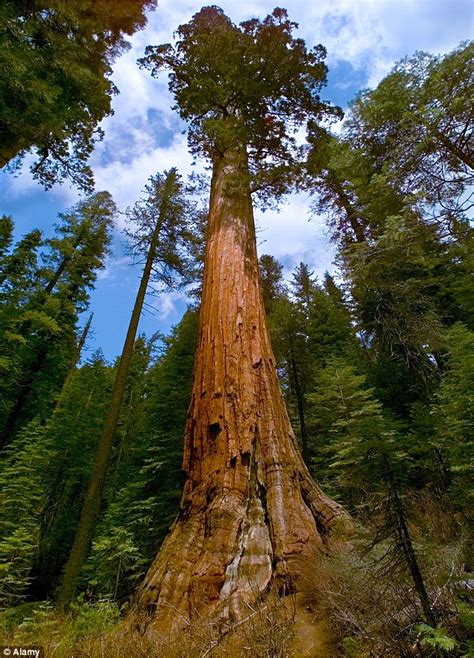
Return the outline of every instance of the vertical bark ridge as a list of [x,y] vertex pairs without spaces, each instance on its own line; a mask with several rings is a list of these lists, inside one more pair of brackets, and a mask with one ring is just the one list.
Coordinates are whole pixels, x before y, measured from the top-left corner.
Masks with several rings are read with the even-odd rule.
[[137,598],[136,615],[159,626],[168,627],[181,619],[210,614],[226,623],[238,621],[275,580],[282,587],[297,579],[303,562],[311,557],[335,519],[347,517],[341,507],[326,497],[312,479],[300,455],[280,390],[260,293],[255,233],[245,149],[228,150],[214,163],[198,345],[196,356],[193,386],[186,429],[183,468],[187,476],[178,517],[148,573]]

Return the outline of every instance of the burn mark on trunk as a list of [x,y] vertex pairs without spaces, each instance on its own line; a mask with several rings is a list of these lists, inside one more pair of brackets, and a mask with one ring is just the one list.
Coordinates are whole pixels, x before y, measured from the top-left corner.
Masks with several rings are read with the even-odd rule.
[[[264,513],[264,521],[266,526],[270,529],[270,523],[268,514],[267,501],[267,492],[265,487],[257,480],[256,487],[257,485],[257,494],[260,500]],[[270,539],[272,539],[271,536],[271,531],[270,534]]]
[[329,533],[329,529],[328,527],[327,520],[323,518],[320,518],[321,516],[315,508],[308,491],[302,486],[301,491],[302,499],[311,512],[319,535],[322,539],[326,538]]
[[184,520],[188,518],[189,517],[192,505],[190,500],[185,500],[187,501],[182,502],[180,508],[179,507],[178,517],[179,519]]
[[246,451],[241,453],[241,464],[246,467],[247,467],[250,465],[251,455],[250,451]]
[[220,423],[216,422],[209,425],[209,437],[211,440],[215,440],[221,431],[221,427]]

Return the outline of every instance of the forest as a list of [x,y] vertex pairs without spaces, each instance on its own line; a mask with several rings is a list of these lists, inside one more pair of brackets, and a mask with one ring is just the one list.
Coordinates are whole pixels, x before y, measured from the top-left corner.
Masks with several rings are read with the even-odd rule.
[[[0,167],[21,178],[26,170],[46,190],[63,183],[81,190],[80,200],[58,214],[53,234],[36,228],[24,234],[10,215],[0,216],[0,647],[5,655],[37,655],[12,651],[41,647],[43,657],[283,658],[474,657],[473,469],[474,319],[472,196],[474,177],[474,44],[466,41],[441,56],[419,50],[396,62],[377,86],[359,91],[346,111],[323,99],[328,72],[325,45],[305,44],[286,8],[238,23],[217,6],[205,6],[176,29],[173,43],[147,46],[136,66],[168,84],[194,157],[207,163],[206,173],[189,178],[175,166],[157,171],[144,183],[142,196],[123,213],[109,192],[96,189],[89,159],[104,134],[100,124],[112,111],[112,66],[161,6],[154,0],[102,0],[5,0],[0,7]],[[274,208],[296,190],[311,195],[313,213],[323,219],[336,255],[334,270],[317,277],[310,263],[300,262],[286,277],[284,264],[259,246],[253,210]],[[109,362],[100,349],[85,351],[95,320],[89,308],[97,281],[111,256],[120,214],[128,249],[140,269],[122,352]],[[138,331],[150,288],[186,291],[187,311],[168,335]]]

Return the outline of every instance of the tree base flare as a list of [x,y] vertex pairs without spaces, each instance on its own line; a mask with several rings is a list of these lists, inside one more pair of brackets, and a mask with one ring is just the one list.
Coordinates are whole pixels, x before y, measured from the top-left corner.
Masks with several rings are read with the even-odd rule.
[[[206,505],[207,496],[194,495],[191,507],[184,505],[147,576],[138,596],[135,614],[139,625],[144,628],[151,623],[154,628],[170,628],[210,617],[224,629],[233,627],[248,616],[269,591],[277,591],[281,596],[297,591],[299,577],[333,529],[350,527],[350,520],[338,504],[328,499],[310,477],[295,448],[298,463],[287,466],[265,463],[258,443],[249,457],[246,453],[240,455],[240,470],[247,470],[247,482],[231,490],[224,488]],[[197,504],[200,497],[202,505]]]

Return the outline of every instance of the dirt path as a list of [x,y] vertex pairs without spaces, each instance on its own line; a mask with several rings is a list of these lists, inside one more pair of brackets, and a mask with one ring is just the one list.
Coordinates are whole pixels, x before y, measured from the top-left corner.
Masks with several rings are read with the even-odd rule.
[[339,654],[334,648],[331,642],[331,634],[328,620],[316,618],[314,613],[303,604],[301,595],[297,593],[295,604],[287,604],[296,606],[294,633],[294,637],[290,649],[292,658],[338,658]]

